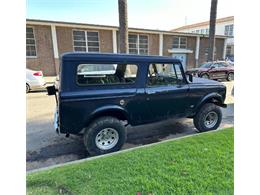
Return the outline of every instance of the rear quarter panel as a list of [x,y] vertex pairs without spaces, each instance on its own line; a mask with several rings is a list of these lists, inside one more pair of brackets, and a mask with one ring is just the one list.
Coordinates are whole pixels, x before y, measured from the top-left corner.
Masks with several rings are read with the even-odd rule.
[[[125,112],[129,120],[133,120],[134,116],[133,114],[136,106],[138,106],[138,101],[135,100],[136,88],[130,89],[118,89],[96,90],[89,90],[85,92],[71,93],[64,93],[60,94],[60,108],[59,112],[60,114],[61,130],[60,128],[61,133],[69,133],[76,134],[78,133],[91,122],[93,115],[100,111],[105,110],[114,109],[121,110]],[[124,100],[124,104],[122,106],[120,102],[122,100]]]

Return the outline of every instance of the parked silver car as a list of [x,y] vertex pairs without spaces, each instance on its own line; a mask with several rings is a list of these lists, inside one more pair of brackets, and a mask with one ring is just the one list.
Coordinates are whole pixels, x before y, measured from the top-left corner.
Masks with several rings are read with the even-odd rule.
[[45,80],[44,80],[42,71],[36,71],[28,69],[26,69],[26,93],[30,92],[28,91],[38,90],[36,89],[41,89],[45,88],[45,84],[46,84]]

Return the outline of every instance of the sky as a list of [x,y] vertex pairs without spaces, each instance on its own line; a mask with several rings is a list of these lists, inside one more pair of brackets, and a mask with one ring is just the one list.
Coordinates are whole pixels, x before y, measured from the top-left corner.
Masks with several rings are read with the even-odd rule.
[[[128,27],[168,30],[182,26],[186,24],[192,24],[209,20],[210,14],[210,4],[211,0],[128,0]],[[27,0],[27,4],[26,17],[29,19],[38,19],[59,21],[74,22],[93,24],[118,26],[119,22],[118,15],[118,0]],[[235,15],[233,7],[234,5],[233,0],[218,0],[217,18]]]

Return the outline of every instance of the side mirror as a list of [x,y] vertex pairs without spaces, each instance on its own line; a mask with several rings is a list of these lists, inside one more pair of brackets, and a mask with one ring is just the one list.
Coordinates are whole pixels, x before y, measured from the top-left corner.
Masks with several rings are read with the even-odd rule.
[[209,68],[212,69],[216,68],[214,65]]
[[193,78],[192,74],[186,74],[187,76],[187,78],[189,82],[193,82]]
[[56,89],[54,85],[46,87],[47,89],[47,94],[50,95],[55,95],[57,90]]

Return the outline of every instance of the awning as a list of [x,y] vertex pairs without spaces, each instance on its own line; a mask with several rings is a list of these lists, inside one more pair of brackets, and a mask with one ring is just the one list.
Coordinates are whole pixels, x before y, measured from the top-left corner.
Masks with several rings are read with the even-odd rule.
[[173,49],[168,49],[168,52],[171,53],[193,53],[193,50],[187,49],[183,49],[171,48]]

